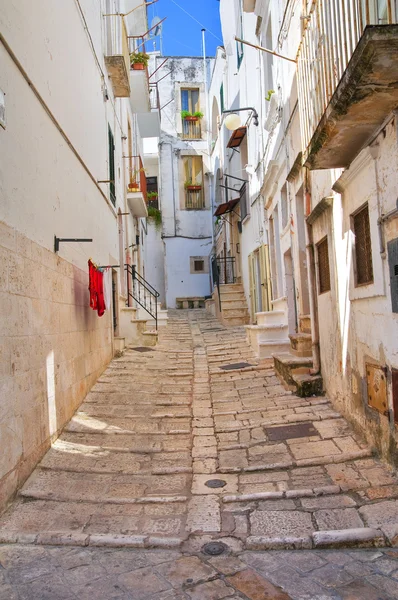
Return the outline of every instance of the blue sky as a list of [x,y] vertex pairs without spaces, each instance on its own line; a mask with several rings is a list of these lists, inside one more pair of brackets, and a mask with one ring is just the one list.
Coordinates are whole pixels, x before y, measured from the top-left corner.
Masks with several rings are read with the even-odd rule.
[[[163,24],[163,55],[202,56],[202,36],[201,32],[202,26],[187,14],[189,13],[206,28],[206,54],[214,57],[217,46],[222,44],[222,40],[219,13],[220,4],[218,0],[157,0],[159,1],[148,8],[148,20],[150,25],[154,16],[162,18],[167,17]],[[148,50],[153,50],[152,43],[147,44]],[[157,49],[159,49],[159,42],[157,37]]]

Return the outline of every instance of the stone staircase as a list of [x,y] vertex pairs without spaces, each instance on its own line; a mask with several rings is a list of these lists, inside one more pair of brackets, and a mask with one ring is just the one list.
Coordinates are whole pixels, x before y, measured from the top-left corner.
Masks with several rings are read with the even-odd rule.
[[257,321],[257,325],[250,325],[246,326],[247,336],[249,343],[259,358],[272,358],[275,353],[280,352],[287,352],[290,348],[290,343],[288,334],[287,311],[287,303],[286,298],[281,298],[272,302],[273,310],[271,311],[256,313]]
[[287,352],[278,353],[273,357],[276,372],[292,391],[301,397],[309,397],[315,395],[321,395],[323,392],[323,383],[322,376],[318,374],[314,376],[311,372],[313,368],[312,351],[312,342],[310,317],[306,315],[300,318],[300,333],[289,335],[290,341],[290,347]]
[[234,284],[228,284],[220,285],[221,312],[219,308],[219,303],[216,290],[214,293],[216,315],[225,326],[234,327],[247,324],[250,322],[250,318],[242,283],[236,283]]
[[[125,298],[121,297],[120,317],[119,330],[121,335],[117,339],[117,343],[115,346],[115,352],[119,354],[127,347],[131,345],[144,346],[151,347],[157,345],[158,336],[158,332],[155,328],[155,320],[143,309],[139,307],[127,307],[125,304]],[[158,328],[167,326],[168,318],[168,311],[161,308],[161,304],[158,302]]]

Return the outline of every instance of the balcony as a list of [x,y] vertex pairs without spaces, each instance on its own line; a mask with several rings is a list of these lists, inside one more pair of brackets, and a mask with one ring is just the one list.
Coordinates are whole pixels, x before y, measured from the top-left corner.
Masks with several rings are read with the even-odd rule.
[[303,144],[303,156],[305,165],[311,169],[347,168],[363,147],[368,144],[389,115],[398,106],[398,44],[397,7],[394,0],[330,0],[326,2],[314,0],[310,13],[305,21],[305,28],[298,55],[298,75],[299,99]]
[[128,36],[124,20],[121,15],[106,15],[106,46],[105,63],[112,83],[113,91],[115,97],[130,97],[130,84],[129,77],[130,65]]
[[195,120],[190,120],[186,118],[182,120],[182,139],[189,140],[199,140],[202,138],[201,127],[201,123],[200,119]]
[[147,193],[147,188],[145,172],[141,158],[138,155],[130,158],[129,167],[129,171],[130,183],[127,192],[127,201],[132,215],[139,218],[147,217],[148,215],[146,199]]
[[185,189],[185,210],[203,210],[205,207],[203,190],[202,186],[196,185],[198,186],[190,186]]

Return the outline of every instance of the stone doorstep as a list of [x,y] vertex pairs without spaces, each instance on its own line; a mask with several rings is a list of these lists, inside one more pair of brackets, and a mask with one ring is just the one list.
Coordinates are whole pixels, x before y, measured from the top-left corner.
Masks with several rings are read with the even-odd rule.
[[[226,544],[231,552],[246,550],[269,550],[355,548],[362,548],[373,547],[380,548],[390,546],[381,530],[363,527],[365,528],[314,532],[310,535],[301,537],[289,536],[277,537],[249,536],[244,543],[241,539],[225,534],[204,534],[212,541],[221,541]],[[69,533],[53,531],[41,533],[22,533],[2,531],[0,535],[0,544],[47,545],[86,547],[158,549],[181,549],[189,540],[198,538],[201,545],[201,536],[196,532],[192,535],[187,534],[183,537],[175,537],[147,535],[99,534]]]
[[228,473],[251,472],[277,470],[282,470],[293,467],[322,466],[322,465],[346,463],[356,459],[372,457],[374,453],[369,449],[362,450],[350,453],[342,453],[338,455],[331,455],[326,457],[292,460],[288,462],[270,463],[252,465],[245,467],[226,467],[217,469],[219,473]]

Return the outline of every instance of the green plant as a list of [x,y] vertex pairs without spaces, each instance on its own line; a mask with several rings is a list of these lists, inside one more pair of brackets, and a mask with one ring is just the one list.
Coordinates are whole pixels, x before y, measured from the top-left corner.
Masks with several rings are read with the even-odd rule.
[[157,199],[158,197],[158,192],[154,191],[149,191],[151,192],[147,192],[147,200]]
[[130,56],[130,60],[131,64],[143,64],[147,67],[150,57],[148,54],[141,52],[137,52],[139,53],[131,53]]
[[153,207],[148,207],[148,218],[153,219],[155,226],[155,227],[158,231],[161,227],[162,223],[162,217],[161,212],[160,210]]
[[181,110],[181,115],[182,119],[185,119],[187,117],[191,117],[192,115],[190,111],[184,110],[182,112]]
[[202,119],[204,115],[202,112],[198,111],[193,113],[193,116],[199,118],[197,119]]
[[272,94],[276,93],[275,92],[274,90],[268,90],[268,94],[265,98],[266,101],[270,101],[271,99]]
[[202,185],[200,183],[192,182],[192,180],[186,180],[184,184],[184,187],[187,188],[191,186],[200,187],[201,189]]

